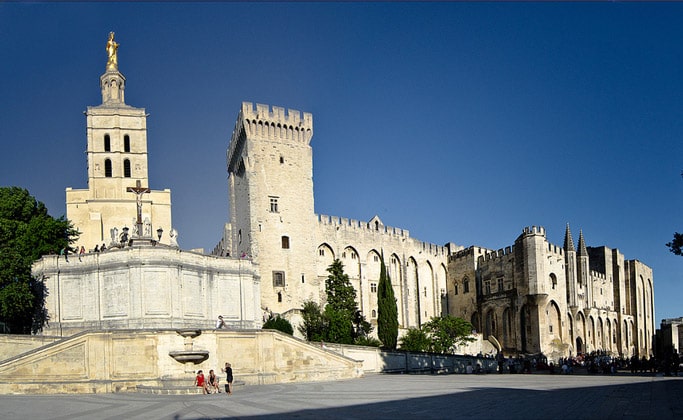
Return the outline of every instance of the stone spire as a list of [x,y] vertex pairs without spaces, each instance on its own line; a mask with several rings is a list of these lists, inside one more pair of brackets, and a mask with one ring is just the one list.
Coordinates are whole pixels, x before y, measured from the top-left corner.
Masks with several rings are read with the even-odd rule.
[[107,57],[106,71],[100,78],[100,83],[102,94],[102,105],[115,106],[125,105],[124,97],[125,81],[125,77],[118,71],[118,55],[117,55],[119,44],[114,41],[114,32],[110,32],[108,41],[106,45]]
[[583,235],[581,230],[578,245],[578,251],[577,255],[580,256],[588,256],[588,254]]
[[564,246],[565,252],[567,252],[571,251],[571,252],[575,251],[573,240],[570,230],[569,223],[567,223],[564,241]]

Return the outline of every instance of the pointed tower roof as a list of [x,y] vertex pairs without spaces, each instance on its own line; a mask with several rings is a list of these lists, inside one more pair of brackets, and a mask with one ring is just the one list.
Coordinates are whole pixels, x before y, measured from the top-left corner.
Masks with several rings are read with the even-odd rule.
[[582,231],[580,231],[580,235],[578,245],[578,249],[579,247],[577,254],[579,256],[588,256],[588,253],[586,247],[585,242]]
[[564,246],[565,252],[575,252],[574,244],[569,225],[569,223],[567,223],[564,241]]

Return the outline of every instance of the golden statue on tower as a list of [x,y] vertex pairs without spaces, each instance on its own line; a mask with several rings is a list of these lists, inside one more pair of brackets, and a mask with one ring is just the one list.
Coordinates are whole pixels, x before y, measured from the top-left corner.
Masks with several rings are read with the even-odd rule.
[[119,44],[114,41],[114,32],[110,32],[108,41],[106,45],[106,49],[108,56],[107,66],[107,70],[118,70],[117,51]]

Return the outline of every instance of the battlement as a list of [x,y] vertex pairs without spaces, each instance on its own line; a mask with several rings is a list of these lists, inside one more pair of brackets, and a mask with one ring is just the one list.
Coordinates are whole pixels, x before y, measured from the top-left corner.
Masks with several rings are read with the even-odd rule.
[[243,102],[239,119],[249,135],[280,139],[299,141],[309,143],[313,134],[313,118],[311,113],[302,112],[292,109],[286,109],[281,107],[258,104],[254,105],[249,102]]
[[482,256],[487,254],[493,251],[493,250],[481,247],[473,246],[458,251],[449,256],[449,261],[452,261],[458,259],[469,257],[473,257]]
[[564,256],[564,248],[560,246],[554,244],[548,243],[548,251],[551,253],[556,254],[559,256]]
[[606,274],[593,270],[591,270],[590,273],[590,277],[594,280],[602,280],[604,283],[607,279]]
[[275,106],[271,107],[267,105],[259,104],[254,105],[249,102],[243,102],[241,110],[232,133],[229,148],[227,153],[228,173],[236,170],[240,155],[246,142],[247,137],[256,137],[265,138],[270,140],[287,141],[308,145],[313,135],[313,119],[312,114]]
[[508,255],[512,254],[514,251],[514,246],[508,246],[508,247],[494,251],[489,252],[484,255],[479,257],[479,261],[487,261],[492,260],[497,258],[501,258]]
[[525,235],[540,235],[544,237],[546,236],[546,232],[544,227],[540,226],[532,226],[530,227],[525,227],[523,230],[522,234]]
[[373,234],[386,235],[399,239],[407,240],[411,240],[418,244],[420,251],[432,255],[448,255],[448,247],[442,246],[427,242],[421,241],[411,238],[408,230],[384,225],[380,223],[376,224],[371,221],[367,222],[341,217],[318,214],[316,215],[319,225],[332,227],[337,230],[351,231],[355,231],[362,235],[365,234],[369,235]]
[[316,215],[318,220],[319,224],[335,226],[340,229],[346,229],[374,231],[406,238],[410,236],[408,230],[382,225],[374,227],[368,222],[365,222],[353,219],[326,215]]

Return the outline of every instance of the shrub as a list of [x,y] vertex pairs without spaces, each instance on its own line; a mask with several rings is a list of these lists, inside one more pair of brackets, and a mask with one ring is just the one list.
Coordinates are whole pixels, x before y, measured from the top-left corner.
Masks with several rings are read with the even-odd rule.
[[293,327],[290,322],[286,319],[279,316],[280,315],[276,315],[270,317],[264,324],[262,328],[265,329],[270,329],[277,330],[290,335],[293,335]]

